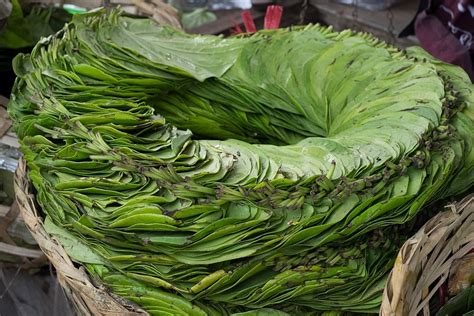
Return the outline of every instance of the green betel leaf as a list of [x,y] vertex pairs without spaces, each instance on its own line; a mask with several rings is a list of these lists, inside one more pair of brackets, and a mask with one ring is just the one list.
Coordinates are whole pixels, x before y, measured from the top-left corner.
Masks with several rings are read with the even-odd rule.
[[103,258],[97,254],[77,237],[72,234],[66,230],[54,224],[49,217],[46,217],[44,223],[44,227],[47,233],[55,237],[61,244],[64,248],[67,254],[74,260],[81,263],[88,264],[104,264]]

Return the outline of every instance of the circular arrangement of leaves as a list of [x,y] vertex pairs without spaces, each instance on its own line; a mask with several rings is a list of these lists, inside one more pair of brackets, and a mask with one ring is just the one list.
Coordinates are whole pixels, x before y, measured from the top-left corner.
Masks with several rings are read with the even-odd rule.
[[466,74],[459,69],[430,59],[421,51],[402,52],[368,35],[315,26],[265,31],[249,36],[227,38],[191,35],[144,20],[122,17],[117,10],[107,14],[101,11],[77,16],[63,31],[39,43],[30,55],[19,55],[14,62],[17,79],[9,111],[14,120],[39,203],[46,214],[46,229],[65,244],[72,258],[85,265],[91,274],[98,277],[114,292],[139,304],[153,315],[220,315],[242,313],[297,314],[328,310],[375,312],[380,304],[384,282],[403,237],[396,227],[411,220],[428,202],[465,191],[474,183],[473,123],[472,90]]

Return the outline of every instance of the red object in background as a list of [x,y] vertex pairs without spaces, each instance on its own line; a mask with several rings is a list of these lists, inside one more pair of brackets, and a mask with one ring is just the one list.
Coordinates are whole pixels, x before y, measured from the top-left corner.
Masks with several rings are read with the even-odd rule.
[[252,16],[250,11],[246,10],[242,12],[241,16],[247,33],[255,33],[257,30]]
[[[264,20],[264,29],[274,29],[279,28],[283,12],[283,7],[278,5],[271,5],[267,7],[266,14]],[[246,10],[241,13],[242,20],[247,33],[253,33],[257,32],[257,29],[250,11]],[[231,31],[232,34],[238,34],[243,33],[242,29],[239,24],[236,24]]]
[[283,10],[282,6],[276,5],[271,5],[267,7],[266,13],[264,21],[264,29],[275,29],[279,27],[281,20]]
[[472,81],[474,81],[474,0],[421,0],[417,14],[413,21],[401,32],[400,36],[402,37],[415,34],[418,38],[422,47],[434,56],[446,62],[460,66],[468,73]]
[[231,30],[231,34],[233,34],[234,35],[243,33],[243,31],[240,25],[238,24],[236,24]]
[[446,303],[447,293],[447,280],[446,282],[442,284],[438,290],[438,294],[441,307],[442,305],[443,307]]
[[[441,307],[442,305],[443,307],[446,303],[447,295],[447,290],[448,286],[447,285],[448,281],[446,280],[440,287],[438,290],[438,295]],[[469,253],[474,253],[474,248],[470,250]]]

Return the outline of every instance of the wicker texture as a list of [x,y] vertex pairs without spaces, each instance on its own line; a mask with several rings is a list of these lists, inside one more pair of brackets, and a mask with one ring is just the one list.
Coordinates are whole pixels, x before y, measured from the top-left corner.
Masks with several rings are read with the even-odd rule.
[[132,315],[147,315],[147,313],[135,305],[111,294],[101,285],[96,286],[88,276],[82,267],[76,268],[61,244],[53,237],[46,232],[43,226],[43,222],[35,203],[35,199],[26,171],[26,163],[21,158],[15,176],[15,189],[16,199],[22,216],[27,226],[41,249],[56,269],[58,280],[73,304],[78,314],[83,315],[125,316]]
[[449,210],[438,214],[426,223],[414,236],[404,243],[397,257],[396,262],[386,285],[380,315],[431,315],[429,302],[451,275],[455,274],[461,260],[467,257],[468,253],[474,248],[474,195],[470,195],[458,203],[447,206]]

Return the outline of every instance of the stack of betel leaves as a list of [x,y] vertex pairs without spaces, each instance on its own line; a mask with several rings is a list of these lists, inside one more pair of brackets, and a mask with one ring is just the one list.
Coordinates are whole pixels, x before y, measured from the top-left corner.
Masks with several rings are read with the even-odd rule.
[[370,36],[318,26],[262,31],[253,35],[229,38],[189,35],[147,20],[122,17],[119,11],[97,11],[75,17],[60,33],[41,41],[29,55],[18,55],[13,64],[18,77],[8,110],[15,122],[38,201],[44,212],[46,230],[68,246],[70,256],[84,265],[94,278],[98,278],[113,292],[136,303],[153,315],[215,315],[267,313],[301,315],[326,311],[378,312],[385,280],[401,243],[408,237],[398,227],[414,218],[427,203],[467,191],[474,183],[474,93],[467,75],[459,68],[432,60],[419,49],[402,52]]

